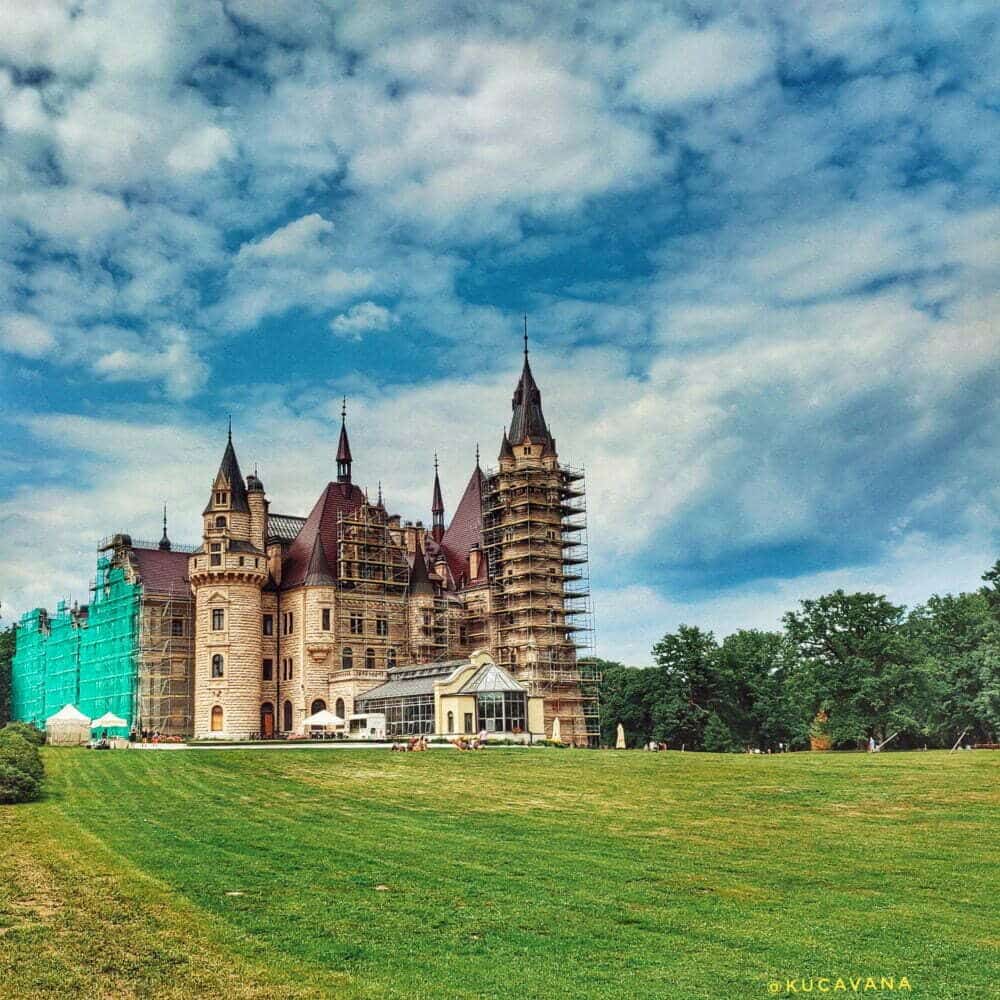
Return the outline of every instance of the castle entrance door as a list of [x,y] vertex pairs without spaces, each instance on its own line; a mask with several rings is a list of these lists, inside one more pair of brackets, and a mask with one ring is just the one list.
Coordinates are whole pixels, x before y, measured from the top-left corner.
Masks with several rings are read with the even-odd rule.
[[261,705],[260,724],[261,737],[264,739],[271,739],[274,735],[275,725],[274,706],[271,702],[266,702]]

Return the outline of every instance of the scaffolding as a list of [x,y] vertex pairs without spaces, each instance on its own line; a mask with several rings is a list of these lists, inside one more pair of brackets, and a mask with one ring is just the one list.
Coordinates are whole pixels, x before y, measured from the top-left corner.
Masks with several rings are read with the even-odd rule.
[[140,628],[138,692],[136,719],[136,727],[171,735],[185,735],[193,732],[193,695],[191,681],[191,665],[194,651],[193,632],[193,603],[191,598],[151,594],[144,590],[140,607]]
[[[382,671],[391,666],[390,651],[394,651],[395,662],[400,664],[406,660],[405,651],[409,646],[407,607],[409,568],[404,549],[392,536],[388,517],[383,508],[365,502],[353,510],[338,514],[338,598],[336,604],[337,626],[336,633],[345,647],[350,648],[352,670]],[[341,667],[347,667],[342,654]]]
[[587,561],[585,485],[583,469],[524,464],[513,468],[487,471],[483,497],[483,542],[489,570],[492,624],[499,661],[525,683],[531,694],[543,696],[547,732],[556,718],[570,724],[571,738],[595,746],[600,736],[596,670],[579,662],[579,652],[590,648],[593,628]]
[[21,616],[16,631],[15,649],[11,670],[12,692],[12,719],[42,726],[45,720],[46,647],[49,630],[49,618],[45,608],[37,608]]

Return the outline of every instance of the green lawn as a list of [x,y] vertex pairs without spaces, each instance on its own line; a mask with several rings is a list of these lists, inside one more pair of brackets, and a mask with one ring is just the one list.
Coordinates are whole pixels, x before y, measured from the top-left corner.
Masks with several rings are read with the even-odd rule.
[[1000,894],[999,753],[755,756],[499,750],[476,754],[314,750],[147,752],[48,751],[45,800],[0,810],[0,995],[6,997],[303,997],[732,998],[769,996],[768,983],[794,977],[907,976],[913,996],[939,999],[997,997]]

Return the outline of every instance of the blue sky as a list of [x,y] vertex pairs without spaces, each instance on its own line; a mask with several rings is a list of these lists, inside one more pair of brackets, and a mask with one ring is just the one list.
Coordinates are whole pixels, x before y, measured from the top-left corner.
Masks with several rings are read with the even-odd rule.
[[657,636],[685,621],[725,633],[741,625],[772,627],[797,600],[837,587],[876,589],[909,604],[935,591],[970,589],[997,556],[1000,233],[1000,48],[994,3],[760,3],[504,4],[493,10],[444,3],[368,4],[15,0],[0,10],[0,608],[6,619],[65,595],[85,600],[97,538],[120,529],[155,538],[160,504],[168,502],[174,540],[192,542],[231,411],[243,468],[258,464],[275,511],[305,514],[332,473],[340,400],[347,394],[356,477],[406,517],[428,519],[433,453],[440,453],[447,506],[454,510],[480,442],[487,462],[495,456],[518,369],[521,314],[528,314],[535,372],[562,458],[587,468],[598,652],[642,664]]

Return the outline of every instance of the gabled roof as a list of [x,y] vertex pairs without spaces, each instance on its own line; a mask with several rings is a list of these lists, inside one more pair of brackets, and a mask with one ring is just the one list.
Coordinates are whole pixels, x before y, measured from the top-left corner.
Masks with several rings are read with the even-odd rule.
[[306,522],[305,517],[282,514],[268,513],[268,537],[278,539],[283,542],[290,542],[294,540]]
[[146,594],[189,598],[191,594],[188,576],[188,553],[168,550],[134,547],[133,551],[135,556],[138,573]]
[[304,584],[308,575],[313,552],[318,537],[326,560],[328,571],[334,580],[338,574],[338,514],[352,512],[364,502],[364,495],[358,486],[349,483],[330,482],[324,489],[284,558],[281,585],[283,590]]
[[518,682],[515,678],[500,666],[493,662],[489,662],[482,665],[462,687],[459,693],[468,694],[511,691],[521,692],[525,691],[525,687]]
[[[246,485],[241,472],[232,441],[230,436],[216,477],[213,483],[213,487],[221,482],[225,483],[231,493],[231,510],[249,513]],[[203,513],[207,513],[214,507],[211,498]]]
[[[457,580],[464,575],[468,581],[469,571],[469,552],[474,544],[482,545],[482,496],[485,477],[481,469],[477,466],[469,481],[453,517],[441,541],[441,546],[449,565],[453,577]],[[480,577],[485,575],[485,559],[481,562]]]
[[526,351],[521,376],[512,399],[512,415],[509,436],[510,445],[520,445],[528,436],[536,441],[544,441],[550,436],[541,407],[541,394],[531,372]]

